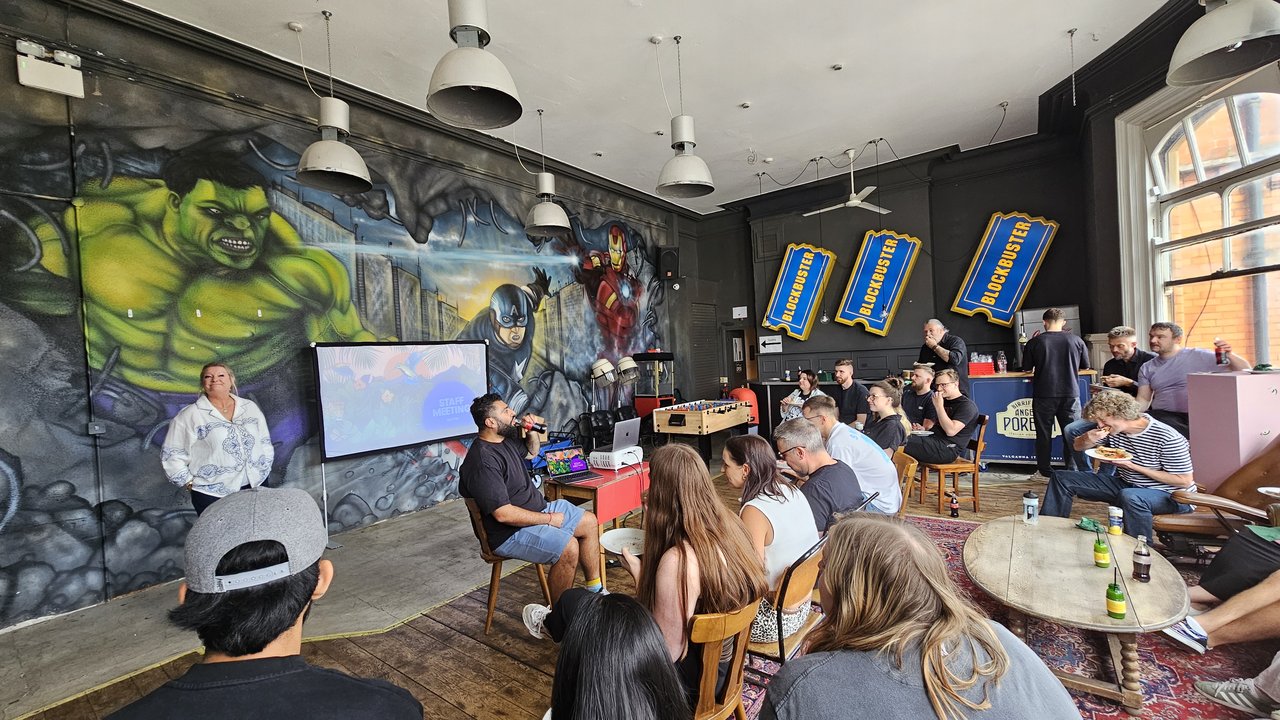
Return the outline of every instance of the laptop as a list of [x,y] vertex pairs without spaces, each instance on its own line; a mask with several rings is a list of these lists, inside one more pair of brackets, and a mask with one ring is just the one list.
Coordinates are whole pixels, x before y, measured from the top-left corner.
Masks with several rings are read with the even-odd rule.
[[571,446],[563,449],[544,452],[548,479],[561,483],[575,483],[602,477],[603,476],[590,470],[581,446]]
[[613,439],[611,444],[597,448],[594,452],[608,453],[616,449],[620,450],[639,445],[641,418],[637,418],[616,422],[613,429]]

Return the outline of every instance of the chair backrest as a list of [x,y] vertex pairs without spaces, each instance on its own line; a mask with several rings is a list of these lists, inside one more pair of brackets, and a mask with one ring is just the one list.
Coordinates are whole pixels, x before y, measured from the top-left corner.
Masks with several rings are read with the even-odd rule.
[[473,498],[464,498],[465,503],[468,510],[473,531],[479,543],[482,557],[485,561],[490,562],[501,559],[493,553],[487,537],[487,533],[484,528],[481,511]]
[[1264,450],[1226,478],[1218,487],[1210,492],[1214,495],[1238,502],[1265,511],[1270,504],[1277,502],[1275,498],[1264,495],[1256,491],[1258,487],[1280,484],[1277,480],[1280,475],[1280,438],[1277,438]]
[[981,464],[981,455],[985,447],[985,432],[988,426],[989,416],[984,414],[980,414],[977,419],[978,427],[978,431],[976,435],[971,438],[967,446],[969,450],[974,451],[974,456],[973,462],[976,466]]
[[905,515],[909,490],[909,484],[913,482],[919,467],[919,460],[908,455],[901,449],[895,451],[892,460],[899,476],[900,491],[903,498],[897,515],[901,517]]
[[[744,677],[745,657],[752,623],[757,613],[759,599],[745,607],[731,613],[697,614],[690,619],[689,634],[691,642],[702,646],[702,664],[697,703],[693,720],[720,720],[733,715],[740,702]],[[731,640],[733,644],[731,661],[723,688],[717,693],[718,669],[723,643]]]

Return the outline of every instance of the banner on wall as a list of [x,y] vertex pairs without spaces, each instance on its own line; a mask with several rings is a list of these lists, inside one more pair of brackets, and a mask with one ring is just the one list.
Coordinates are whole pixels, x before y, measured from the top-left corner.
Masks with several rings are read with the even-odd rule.
[[865,236],[848,283],[845,289],[835,321],[852,326],[861,324],[866,331],[882,336],[887,335],[921,247],[920,239],[887,230],[867,232]]
[[784,332],[799,340],[807,339],[835,261],[835,255],[831,251],[806,244],[788,244],[762,323],[763,327]]
[[1032,283],[1059,226],[1056,222],[1018,212],[1008,213],[994,213],[953,304],[952,311],[965,315],[985,314],[990,322],[1011,327],[1015,315]]

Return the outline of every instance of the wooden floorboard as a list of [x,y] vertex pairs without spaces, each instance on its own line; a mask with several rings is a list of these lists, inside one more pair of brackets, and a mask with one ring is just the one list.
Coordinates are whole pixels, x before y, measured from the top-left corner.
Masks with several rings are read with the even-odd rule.
[[[526,603],[543,602],[535,570],[529,565],[503,578],[491,633],[484,633],[488,586],[479,587],[388,632],[372,635],[305,643],[303,656],[311,663],[359,676],[384,679],[406,689],[425,706],[426,716],[445,720],[486,719],[538,720],[548,706],[558,650],[552,642],[529,637],[520,615]],[[94,720],[161,685],[167,679],[180,676],[200,657],[195,652],[37,715],[41,720]],[[1021,497],[1028,490],[1034,490],[1043,502],[1044,484],[1008,481],[980,485],[981,511],[962,507],[959,519],[982,522],[1021,511]],[[634,584],[626,571],[615,566],[608,571],[607,582],[612,592],[634,593]],[[947,517],[948,511],[938,514],[935,500],[917,503],[915,493],[907,502],[909,515]],[[718,474],[715,479],[717,494],[736,513],[738,493]],[[1077,503],[1075,517],[1082,513],[1105,521],[1106,508],[1100,503]],[[625,524],[639,528],[643,519],[636,513]]]

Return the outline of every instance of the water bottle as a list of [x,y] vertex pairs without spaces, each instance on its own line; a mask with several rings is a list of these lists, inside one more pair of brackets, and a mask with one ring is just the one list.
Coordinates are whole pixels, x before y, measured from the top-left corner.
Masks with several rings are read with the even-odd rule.
[[1133,567],[1132,578],[1140,582],[1146,583],[1150,581],[1151,555],[1147,545],[1145,536],[1138,536],[1138,544],[1134,551],[1133,558]]
[[1038,496],[1032,491],[1027,491],[1023,497],[1023,504],[1024,514],[1023,521],[1025,524],[1034,525],[1038,523]]
[[1007,358],[1004,350],[997,351],[995,363],[996,363],[996,370],[998,373],[1003,374],[1007,372]]

